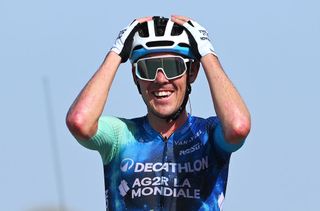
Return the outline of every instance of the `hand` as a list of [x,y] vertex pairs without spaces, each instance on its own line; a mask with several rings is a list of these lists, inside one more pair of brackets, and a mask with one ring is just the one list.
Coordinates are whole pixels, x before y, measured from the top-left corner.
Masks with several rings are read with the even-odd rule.
[[194,21],[189,18],[183,16],[171,15],[171,20],[176,23],[183,26],[186,30],[188,34],[191,47],[191,49],[195,55],[198,60],[199,60],[204,56],[210,53],[216,56],[217,56],[216,52],[215,52],[213,47],[208,36],[208,33],[205,28],[201,26],[201,25]]
[[152,20],[152,17],[145,17],[143,18],[135,19],[132,23],[119,32],[119,34],[111,50],[112,51],[118,54],[121,58],[121,62],[123,63],[127,61],[130,55],[131,49],[132,47],[133,37],[135,33],[136,32],[137,32],[139,28],[141,23],[151,20]]

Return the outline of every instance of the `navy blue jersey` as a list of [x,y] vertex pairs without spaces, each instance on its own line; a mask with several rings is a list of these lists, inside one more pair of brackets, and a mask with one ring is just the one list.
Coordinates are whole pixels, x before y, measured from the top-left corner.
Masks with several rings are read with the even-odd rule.
[[163,137],[150,126],[146,117],[137,118],[129,120],[112,117],[101,117],[99,121],[98,133],[88,141],[78,141],[87,148],[98,150],[102,157],[104,165],[105,191],[107,210],[205,210],[221,210],[222,205],[225,195],[228,173],[229,162],[231,153],[241,147],[242,144],[236,145],[229,144],[224,140],[220,123],[218,117],[211,117],[207,119],[192,116],[188,116],[187,122],[169,137]]

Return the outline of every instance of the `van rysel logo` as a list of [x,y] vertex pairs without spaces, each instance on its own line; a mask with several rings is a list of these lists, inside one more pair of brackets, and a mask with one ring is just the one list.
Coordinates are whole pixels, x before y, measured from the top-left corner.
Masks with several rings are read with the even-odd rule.
[[126,158],[122,160],[120,166],[121,171],[124,172],[128,171],[129,170],[133,167],[134,163],[134,161],[130,158]]

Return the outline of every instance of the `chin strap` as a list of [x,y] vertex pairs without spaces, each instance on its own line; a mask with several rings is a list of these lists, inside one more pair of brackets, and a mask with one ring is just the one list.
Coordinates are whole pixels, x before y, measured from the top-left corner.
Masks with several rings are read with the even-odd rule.
[[191,71],[191,63],[188,65],[190,65],[189,68],[186,73],[187,75],[187,84],[186,91],[183,102],[182,103],[178,110],[164,119],[168,120],[166,121],[168,122],[175,121],[181,114],[185,109],[187,103],[189,99],[189,94],[190,94],[192,90],[191,88],[191,84],[189,82],[189,71]]
[[135,83],[139,92],[140,95],[142,95],[140,86],[138,82],[136,80]]
[[188,101],[189,97],[189,95],[191,92],[191,85],[188,83],[186,91],[183,102],[182,103],[178,110],[172,114],[170,116],[166,117],[167,122],[175,121],[180,115],[184,110]]

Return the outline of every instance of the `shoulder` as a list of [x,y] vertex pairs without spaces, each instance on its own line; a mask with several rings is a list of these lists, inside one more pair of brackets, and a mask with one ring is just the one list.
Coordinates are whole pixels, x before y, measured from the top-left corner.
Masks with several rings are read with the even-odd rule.
[[128,144],[133,143],[135,139],[134,135],[138,129],[138,125],[140,125],[141,118],[129,119],[112,116],[101,116],[99,119],[98,130],[94,137],[93,137],[87,142],[87,148],[94,149],[98,150],[100,153],[104,164],[108,163],[118,154],[119,150]]
[[104,134],[106,136],[104,137],[109,137],[109,139],[114,140],[121,142],[125,139],[131,139],[142,130],[145,119],[144,117],[133,118],[131,119],[124,118],[112,116],[101,116],[99,120],[98,131],[100,131],[100,134]]
[[216,116],[211,116],[206,118],[195,116],[191,116],[190,119],[191,119],[191,123],[197,125],[201,125],[207,127],[208,129],[212,128],[210,129],[215,129],[220,123],[220,121],[218,117]]
[[205,128],[208,133],[210,137],[213,137],[214,146],[217,146],[219,149],[228,153],[231,153],[237,150],[243,145],[244,141],[244,140],[238,144],[232,144],[227,141],[224,136],[223,131],[222,125],[220,119],[216,116],[212,116],[207,118],[195,117],[193,115],[192,120],[194,127],[199,128]]
[[99,119],[99,125],[104,126],[109,126],[114,128],[115,127],[125,127],[129,128],[138,126],[138,125],[142,124],[143,120],[143,117],[141,117],[130,119],[120,117],[110,116],[101,116]]

